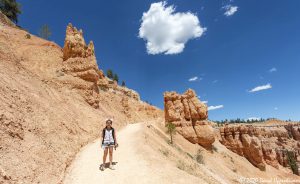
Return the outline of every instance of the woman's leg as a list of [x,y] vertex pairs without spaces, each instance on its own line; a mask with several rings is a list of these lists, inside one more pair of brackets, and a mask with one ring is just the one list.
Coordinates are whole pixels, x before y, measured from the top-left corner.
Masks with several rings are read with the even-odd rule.
[[109,148],[109,157],[110,165],[112,165],[113,155],[113,148],[111,145]]
[[103,165],[105,165],[106,160],[108,151],[108,147],[107,146],[104,150],[103,159]]

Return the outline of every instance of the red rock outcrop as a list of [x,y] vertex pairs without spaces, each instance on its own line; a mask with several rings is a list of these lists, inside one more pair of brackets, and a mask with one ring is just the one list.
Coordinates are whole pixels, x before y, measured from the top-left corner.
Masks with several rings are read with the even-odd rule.
[[199,144],[205,148],[210,149],[212,144],[215,140],[214,133],[213,129],[209,121],[207,121],[208,114],[207,110],[207,106],[199,100],[196,94],[192,89],[188,89],[185,93],[181,95],[175,92],[164,92],[164,102],[165,122],[167,123],[171,122],[176,126],[176,130],[184,137],[191,142],[195,144]]
[[221,139],[220,142],[232,151],[246,158],[255,166],[262,170],[265,170],[266,164],[270,165],[278,169],[279,165],[286,167],[288,166],[287,151],[292,152],[296,160],[300,160],[300,145],[298,141],[299,137],[299,125],[273,126],[263,126],[241,125],[226,125],[220,128]]
[[128,97],[123,97],[121,101],[121,105],[123,106],[123,111],[122,111],[126,116],[127,118],[131,118],[131,114],[129,113],[130,111],[129,102],[127,101],[129,101]]
[[289,134],[289,135],[293,137],[293,139],[298,140],[296,141],[300,141],[300,127],[298,126],[296,126],[292,124],[288,125],[285,126],[285,127]]
[[64,67],[63,71],[69,73],[84,80],[92,82],[97,82],[101,76],[102,78],[103,76],[103,71],[101,75],[101,73],[98,68],[95,55],[94,54],[94,47],[93,42],[90,42],[88,46],[85,43],[82,30],[78,31],[75,27],[72,26],[72,24],[67,25],[65,42],[63,50]]
[[78,29],[69,24],[66,30],[66,36],[63,51],[63,72],[81,80],[74,80],[67,78],[67,83],[71,83],[75,88],[80,90],[82,95],[88,103],[96,108],[100,107],[99,106],[99,99],[98,95],[100,90],[109,91],[115,94],[125,95],[138,101],[140,100],[139,94],[133,90],[123,87],[119,86],[116,82],[109,79],[104,75],[103,71],[99,69],[97,63],[94,51],[94,45],[92,40],[87,46],[84,39],[82,30],[78,30]]
[[63,59],[66,60],[70,58],[77,58],[75,57],[83,58],[87,58],[91,56],[94,56],[94,45],[92,41],[87,45],[86,44],[83,35],[83,31],[81,30],[78,31],[76,27],[73,27],[71,23],[68,24],[66,31],[66,36],[63,51]]
[[98,86],[97,84],[99,79],[105,79],[104,75],[102,71],[98,69],[96,58],[94,52],[94,46],[92,40],[87,46],[85,43],[82,30],[78,30],[69,23],[66,30],[66,36],[63,51],[63,67],[62,71],[75,77],[82,79],[82,81],[76,81],[72,83],[77,89],[81,90],[81,93],[88,103],[97,109],[99,106],[99,100],[98,96],[99,92]]

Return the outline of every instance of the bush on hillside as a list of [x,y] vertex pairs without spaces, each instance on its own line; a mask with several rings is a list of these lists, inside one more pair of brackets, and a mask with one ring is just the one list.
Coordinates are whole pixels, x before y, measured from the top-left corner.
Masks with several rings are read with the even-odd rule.
[[106,75],[109,79],[113,79],[113,71],[110,69],[108,69],[106,73]]
[[196,161],[200,164],[204,164],[204,158],[201,150],[198,150],[197,154],[195,156]]
[[173,123],[169,122],[166,124],[168,134],[170,135],[170,143],[173,144],[173,135],[174,135],[176,131],[176,127]]
[[118,83],[119,82],[119,78],[117,74],[114,74],[113,76],[113,80],[117,82]]
[[25,36],[26,39],[30,39],[31,37],[31,36],[28,32]]
[[293,173],[294,174],[299,175],[298,167],[297,162],[295,158],[294,153],[291,151],[286,151],[288,163]]

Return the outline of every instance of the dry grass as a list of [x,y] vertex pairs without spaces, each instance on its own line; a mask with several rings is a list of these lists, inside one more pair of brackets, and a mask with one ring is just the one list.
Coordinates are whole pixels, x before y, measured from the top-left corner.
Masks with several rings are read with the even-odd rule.
[[168,157],[170,153],[169,152],[168,150],[163,149],[159,149],[159,150],[164,156]]

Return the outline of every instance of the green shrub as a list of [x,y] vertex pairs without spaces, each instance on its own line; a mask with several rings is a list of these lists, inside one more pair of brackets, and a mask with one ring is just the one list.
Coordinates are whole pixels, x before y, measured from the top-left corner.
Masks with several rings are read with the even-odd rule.
[[113,79],[115,81],[118,83],[119,82],[119,78],[117,74],[114,74]]
[[26,39],[31,39],[31,36],[28,32],[25,36]]
[[291,151],[286,151],[286,152],[288,163],[293,173],[294,174],[299,175],[298,167],[297,162],[295,158],[294,153]]
[[170,135],[170,143],[173,144],[173,133],[174,135],[176,131],[176,127],[173,123],[169,122],[166,124],[167,130],[167,131]]
[[113,76],[113,71],[110,69],[108,69],[106,73],[106,75],[109,79],[113,79],[114,75]]
[[196,161],[200,164],[204,164],[204,158],[201,150],[198,150],[197,154],[195,156]]

